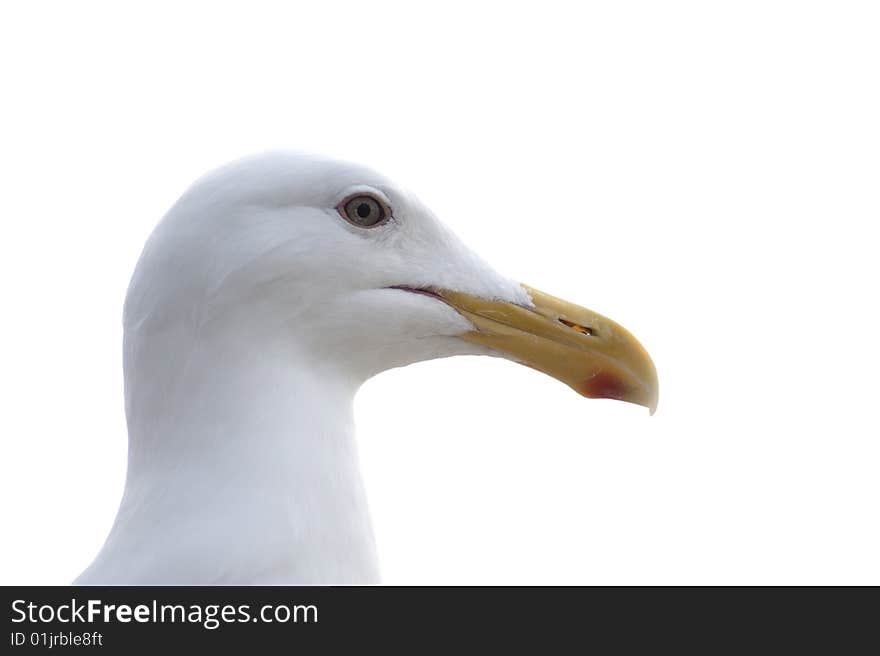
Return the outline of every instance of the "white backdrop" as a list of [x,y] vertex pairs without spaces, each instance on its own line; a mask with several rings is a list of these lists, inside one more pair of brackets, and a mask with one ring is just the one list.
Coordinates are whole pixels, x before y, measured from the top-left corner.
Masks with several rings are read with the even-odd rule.
[[0,583],[66,583],[95,556],[114,518],[124,479],[126,445],[121,376],[121,308],[129,276],[151,227],[194,178],[228,159],[269,148],[294,147],[341,156],[376,168],[412,189],[499,271],[617,319],[642,339],[658,366],[662,397],[656,416],[629,404],[587,400],[530,369],[482,357],[429,362],[380,375],[364,386],[356,405],[360,443],[385,580],[390,583],[880,583],[878,379],[877,222],[880,217],[880,26],[876,4],[843,2],[443,3],[245,3],[4,3],[0,13],[1,340]]

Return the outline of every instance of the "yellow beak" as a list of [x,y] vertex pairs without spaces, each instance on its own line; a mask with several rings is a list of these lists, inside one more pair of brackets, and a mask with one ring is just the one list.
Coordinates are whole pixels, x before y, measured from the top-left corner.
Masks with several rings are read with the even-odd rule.
[[535,305],[531,308],[502,301],[487,300],[464,293],[444,290],[431,290],[471,321],[477,330],[461,335],[463,339],[489,347],[563,382],[585,397],[615,399],[646,406],[653,415],[658,403],[658,381],[655,367],[646,350],[627,330],[604,316],[523,285]]

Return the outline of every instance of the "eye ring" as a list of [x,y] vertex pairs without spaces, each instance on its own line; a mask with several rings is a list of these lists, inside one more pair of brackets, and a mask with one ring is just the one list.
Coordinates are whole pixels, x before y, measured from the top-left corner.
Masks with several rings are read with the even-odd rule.
[[382,199],[368,193],[361,192],[349,196],[340,202],[336,209],[342,218],[353,225],[362,228],[373,228],[384,224],[391,216],[391,211]]

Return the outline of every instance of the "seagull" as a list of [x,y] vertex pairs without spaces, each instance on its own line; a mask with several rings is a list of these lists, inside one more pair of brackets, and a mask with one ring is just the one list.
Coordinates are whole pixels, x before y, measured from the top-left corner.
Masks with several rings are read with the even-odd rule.
[[128,437],[128,466],[123,498],[103,548],[74,584],[374,584],[380,581],[379,563],[355,441],[353,399],[362,382],[385,370],[427,360],[464,354],[502,357],[557,378],[585,397],[619,399],[655,410],[658,398],[657,372],[647,352],[629,332],[606,317],[501,276],[465,245],[411,193],[364,166],[298,152],[270,152],[229,163],[195,182],[160,221],[148,239],[132,276],[124,306],[124,390]]

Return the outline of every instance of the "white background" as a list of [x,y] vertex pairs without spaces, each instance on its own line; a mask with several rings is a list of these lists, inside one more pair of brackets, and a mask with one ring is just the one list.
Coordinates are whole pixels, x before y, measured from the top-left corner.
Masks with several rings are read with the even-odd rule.
[[527,3],[353,4],[322,2],[248,3],[4,3],[0,15],[0,300],[0,449],[0,583],[67,583],[92,560],[111,525],[123,487],[126,445],[121,372],[121,308],[130,274],[151,227],[194,178],[229,159],[263,149],[289,147],[328,153],[370,165],[412,189],[499,271],[613,317],[632,330],[651,352],[659,370],[662,402],[654,418],[637,406],[585,399],[527,368],[485,358],[459,358],[421,364],[381,375],[364,386],[356,407],[364,467],[386,583],[778,584],[880,583],[878,379],[877,222],[880,217],[880,23],[874,3],[818,2]]

